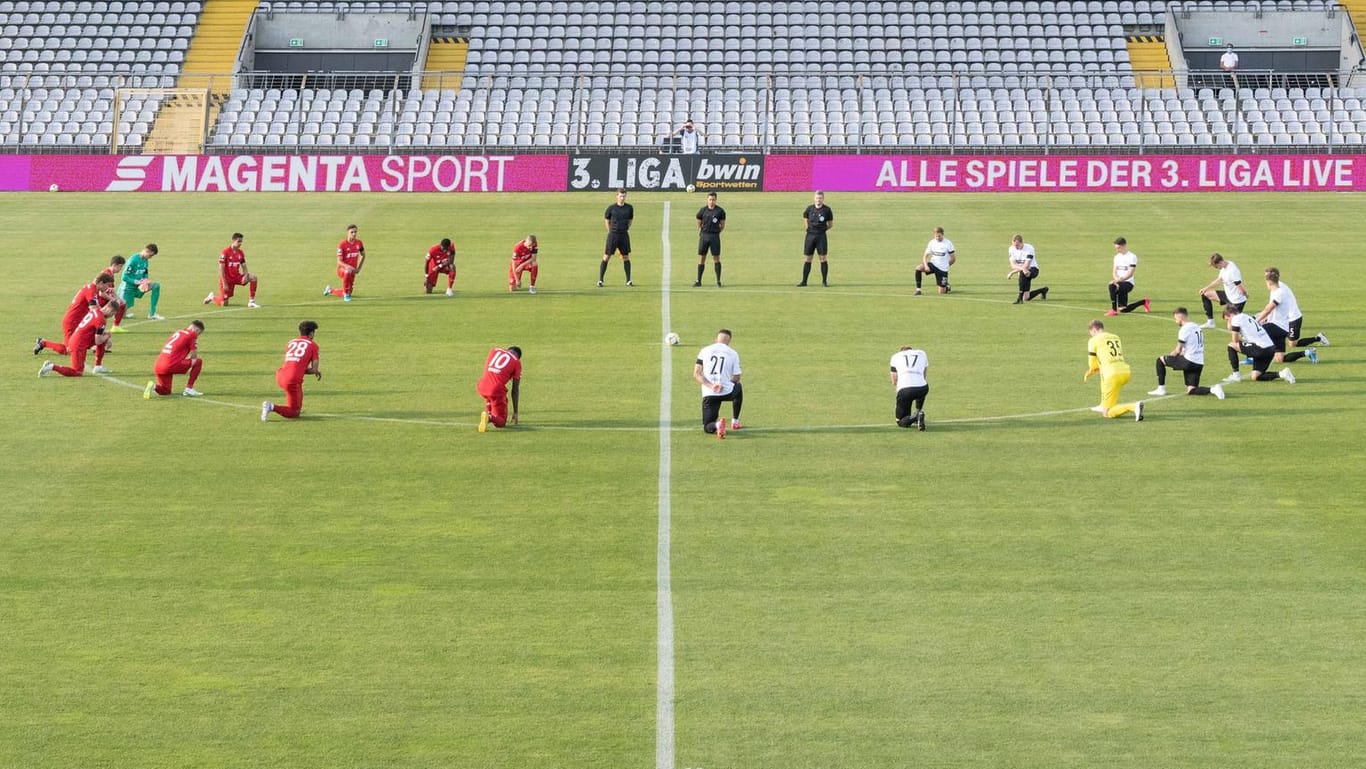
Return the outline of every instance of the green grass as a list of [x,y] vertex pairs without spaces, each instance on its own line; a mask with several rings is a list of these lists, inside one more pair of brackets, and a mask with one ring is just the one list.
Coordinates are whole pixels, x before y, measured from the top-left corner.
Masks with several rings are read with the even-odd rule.
[[[0,223],[7,235],[0,453],[0,737],[0,767],[642,767],[654,765],[662,210],[670,204],[672,371],[672,576],[677,631],[677,767],[1348,767],[1366,763],[1366,637],[1361,298],[1355,282],[1366,196],[1229,195],[833,195],[832,286],[798,289],[803,195],[726,195],[725,289],[693,288],[697,196],[635,194],[635,289],[612,264],[606,289],[594,288],[607,195],[8,195],[0,198]],[[1112,238],[1122,233],[1141,258],[1137,284],[1156,312],[1111,319],[1134,369],[1130,399],[1154,386],[1151,360],[1175,344],[1169,311],[1214,277],[1206,256],[1217,249],[1240,264],[1261,304],[1260,268],[1277,264],[1306,310],[1306,331],[1332,337],[1319,365],[1295,364],[1301,382],[1233,384],[1228,401],[1173,396],[1151,402],[1144,424],[1090,414],[1099,386],[1084,383],[1086,322],[1103,312]],[[166,324],[137,321],[108,357],[112,378],[37,379],[32,337],[54,333],[70,294],[108,260],[155,240]],[[692,357],[723,325],[734,329],[746,376],[745,430],[720,442],[701,434]],[[258,421],[284,346],[303,318],[318,320],[324,380],[306,382],[305,419]],[[489,346],[524,347],[523,426],[479,436],[474,384]],[[204,318],[202,400],[139,398],[157,350],[174,328]],[[893,429],[887,358],[910,342],[931,356],[928,434]],[[233,230],[245,231],[249,266],[261,276],[261,310],[203,308],[217,254]],[[936,224],[958,245],[953,295],[911,298],[912,268]],[[358,222],[371,257],[350,305],[319,296],[345,225]],[[1050,301],[1013,308],[1004,250],[1017,230],[1037,247]],[[443,235],[459,247],[458,297],[420,296],[422,254]],[[507,255],[529,230],[542,240],[541,294],[508,294]],[[1223,333],[1208,332],[1207,383],[1224,376]]]

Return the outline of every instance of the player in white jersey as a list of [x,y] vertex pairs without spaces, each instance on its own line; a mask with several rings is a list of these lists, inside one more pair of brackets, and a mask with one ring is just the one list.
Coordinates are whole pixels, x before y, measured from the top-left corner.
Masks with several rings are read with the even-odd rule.
[[[1274,344],[1277,362],[1290,362],[1306,356],[1313,363],[1318,363],[1318,354],[1311,345],[1315,343],[1328,344],[1327,338],[1321,333],[1309,338],[1301,338],[1302,315],[1297,300],[1287,284],[1281,282],[1278,268],[1272,267],[1265,271],[1266,284],[1270,294],[1269,303],[1257,316],[1257,320],[1263,324]],[[1288,342],[1295,347],[1308,347],[1303,351],[1286,352]]]
[[1138,262],[1138,256],[1127,248],[1127,240],[1123,237],[1118,237],[1114,240],[1115,252],[1112,263],[1112,279],[1108,285],[1111,307],[1104,315],[1115,316],[1121,313],[1128,313],[1140,307],[1146,312],[1150,312],[1151,306],[1149,298],[1130,303],[1128,299],[1134,287],[1134,279]]
[[730,401],[732,405],[732,417],[729,430],[738,430],[743,427],[739,420],[743,395],[740,379],[742,374],[739,354],[729,345],[733,333],[728,329],[722,329],[717,334],[716,341],[699,352],[695,363],[693,378],[701,386],[702,400],[702,415],[704,431],[709,434],[716,434],[719,439],[724,439],[727,429],[726,420],[720,417],[721,402]]
[[940,294],[950,293],[951,289],[948,278],[950,268],[956,261],[955,247],[951,240],[945,238],[943,227],[936,227],[932,238],[927,245],[920,264],[915,268],[915,295],[921,295],[922,279],[925,274],[932,273],[934,278]]
[[1235,263],[1227,260],[1216,252],[1210,255],[1210,265],[1218,271],[1218,276],[1212,281],[1200,290],[1203,309],[1207,319],[1201,328],[1215,328],[1214,313],[1214,302],[1216,301],[1221,305],[1233,305],[1238,312],[1243,310],[1248,297],[1242,282],[1241,272]]
[[926,431],[926,422],[924,404],[929,388],[926,376],[928,365],[927,357],[924,351],[910,346],[902,346],[898,352],[891,357],[890,366],[890,379],[896,391],[895,414],[897,426],[908,428],[914,425],[921,431]]
[[1177,344],[1170,354],[1156,358],[1157,389],[1149,391],[1148,395],[1161,396],[1166,395],[1165,381],[1167,368],[1182,371],[1187,395],[1213,395],[1221,400],[1226,397],[1221,385],[1217,384],[1211,387],[1200,386],[1200,381],[1204,364],[1204,341],[1202,328],[1189,320],[1187,308],[1179,307],[1173,313],[1173,318],[1178,327]]
[[1251,377],[1254,381],[1268,381],[1282,378],[1289,383],[1293,383],[1297,380],[1289,368],[1282,368],[1279,372],[1267,371],[1275,356],[1274,344],[1264,328],[1251,316],[1227,306],[1223,309],[1223,316],[1233,337],[1228,347],[1228,357],[1232,371],[1231,375],[1225,378],[1223,382],[1237,382],[1242,380],[1239,370],[1240,358],[1244,355],[1252,359],[1253,371]]
[[1032,280],[1040,274],[1034,246],[1024,242],[1022,234],[1015,234],[1008,250],[1008,261],[1010,268],[1007,278],[1018,277],[1018,296],[1013,304],[1020,304],[1038,297],[1046,300],[1049,288],[1045,286],[1038,289],[1031,289]]

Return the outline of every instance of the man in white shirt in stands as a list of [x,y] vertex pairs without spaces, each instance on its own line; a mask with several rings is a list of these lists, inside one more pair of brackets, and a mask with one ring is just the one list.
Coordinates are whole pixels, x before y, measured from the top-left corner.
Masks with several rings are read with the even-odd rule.
[[700,154],[700,140],[704,135],[700,129],[695,129],[693,121],[689,118],[680,129],[674,132],[674,135],[679,137],[679,154],[692,155]]

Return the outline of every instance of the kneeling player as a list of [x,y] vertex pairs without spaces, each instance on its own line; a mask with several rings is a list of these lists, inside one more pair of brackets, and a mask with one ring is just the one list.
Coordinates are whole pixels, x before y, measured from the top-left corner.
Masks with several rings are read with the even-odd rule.
[[61,324],[63,339],[61,343],[39,337],[33,349],[35,356],[45,349],[49,349],[60,355],[70,355],[71,337],[88,313],[114,301],[114,276],[102,272],[95,280],[81,288],[73,298],[64,315]]
[[1281,378],[1293,384],[1296,380],[1289,368],[1283,368],[1278,372],[1268,370],[1276,355],[1274,343],[1263,327],[1251,316],[1227,305],[1222,313],[1233,339],[1228,346],[1228,357],[1232,371],[1224,382],[1240,382],[1239,362],[1242,355],[1251,358],[1253,369],[1251,377],[1253,381],[1269,381]]
[[113,314],[113,306],[107,303],[102,306],[89,307],[83,318],[69,337],[66,344],[70,354],[71,366],[59,366],[49,362],[43,364],[39,372],[40,378],[51,372],[55,372],[65,377],[78,377],[83,376],[87,352],[92,347],[101,346],[108,342],[110,336],[106,332],[105,321],[106,317]]
[[1173,318],[1179,328],[1176,347],[1167,356],[1161,356],[1156,359],[1157,388],[1147,393],[1156,396],[1166,395],[1165,381],[1167,368],[1182,371],[1188,395],[1213,395],[1221,400],[1226,397],[1221,385],[1217,384],[1211,387],[1202,387],[1200,383],[1204,361],[1203,333],[1200,326],[1190,321],[1186,307],[1179,307],[1173,313]]
[[[505,427],[509,422],[514,425],[518,423],[520,380],[522,372],[522,350],[517,345],[504,348],[493,348],[488,355],[483,373],[477,384],[477,392],[486,401],[486,407],[480,418],[478,429],[480,433],[486,432],[490,423],[499,428]],[[511,412],[509,416],[507,384],[511,381]]]
[[444,238],[437,244],[430,247],[427,253],[424,272],[425,276],[424,283],[425,293],[431,294],[437,283],[438,275],[447,274],[448,287],[446,291],[446,297],[454,296],[453,286],[456,277],[455,250],[450,239]]
[[535,234],[529,234],[526,238],[516,244],[511,257],[509,272],[509,291],[515,291],[521,288],[522,273],[529,272],[530,277],[530,293],[535,294],[538,275],[538,242]]
[[313,339],[319,324],[313,321],[304,321],[299,324],[299,336],[291,340],[287,345],[282,366],[277,371],[277,385],[286,392],[287,402],[283,407],[267,400],[262,403],[261,420],[266,421],[272,411],[287,419],[297,418],[301,415],[303,400],[303,381],[306,374],[313,374],[317,380],[321,380],[320,361],[320,348]]
[[903,346],[891,359],[891,381],[896,389],[895,418],[898,426],[908,428],[914,425],[920,431],[925,431],[926,427],[924,404],[929,388],[926,376],[928,366],[926,352],[909,346]]
[[214,303],[219,306],[227,306],[237,286],[245,285],[249,286],[249,309],[258,307],[255,298],[257,290],[258,278],[246,270],[246,259],[241,247],[244,237],[242,233],[233,233],[230,244],[220,254],[218,292],[209,294],[204,300],[204,304]]
[[188,379],[182,395],[186,397],[198,397],[203,394],[193,388],[202,370],[203,361],[197,354],[197,339],[204,329],[204,324],[196,319],[190,325],[173,333],[168,339],[154,364],[154,372],[156,379],[147,383],[143,395],[145,399],[150,399],[153,393],[163,396],[172,394],[173,375],[189,373]]

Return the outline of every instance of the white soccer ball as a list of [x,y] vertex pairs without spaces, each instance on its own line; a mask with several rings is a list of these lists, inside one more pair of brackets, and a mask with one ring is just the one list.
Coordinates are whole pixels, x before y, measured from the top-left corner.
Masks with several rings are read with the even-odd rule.
[[681,340],[679,334],[670,331],[665,338],[666,343],[672,346],[676,346],[680,344]]
[[696,189],[695,185],[689,183],[686,187],[686,191],[689,193],[693,193]]
[[49,192],[59,192],[59,184],[54,183],[49,186]]

